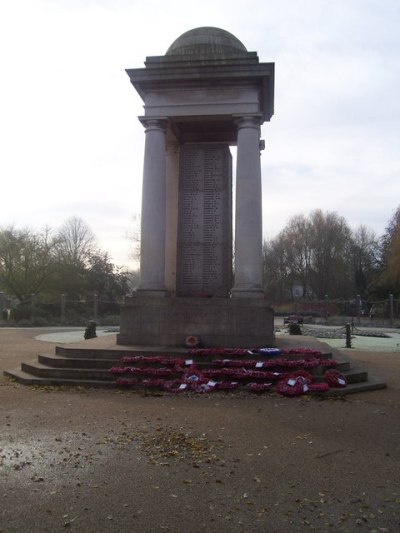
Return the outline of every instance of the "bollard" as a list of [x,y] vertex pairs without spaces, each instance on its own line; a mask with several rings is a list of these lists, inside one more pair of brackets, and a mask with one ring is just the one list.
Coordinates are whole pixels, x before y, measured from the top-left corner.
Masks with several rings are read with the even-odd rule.
[[390,316],[390,326],[393,327],[394,315],[394,305],[393,294],[390,294],[389,297]]
[[94,319],[97,319],[98,315],[98,295],[96,291],[94,294],[94,308],[93,313]]
[[97,322],[93,320],[89,320],[87,324],[86,329],[84,335],[85,340],[98,337],[97,336],[96,331]]
[[328,309],[328,295],[325,295],[324,300],[325,310],[324,308],[325,320],[327,324],[328,318],[328,314],[329,316]]
[[352,348],[351,343],[351,327],[350,323],[347,323],[346,326],[346,348]]
[[61,294],[61,319],[64,320],[66,315],[66,296],[65,294]]
[[357,295],[357,325],[360,326],[361,318],[362,305],[361,296],[359,295]]

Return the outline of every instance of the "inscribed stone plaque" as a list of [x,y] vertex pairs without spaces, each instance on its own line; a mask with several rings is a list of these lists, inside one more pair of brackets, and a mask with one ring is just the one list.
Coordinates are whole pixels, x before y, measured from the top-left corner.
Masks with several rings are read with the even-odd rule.
[[179,184],[178,241],[177,266],[177,295],[184,296],[212,295],[222,297],[227,297],[231,288],[232,280],[232,173],[231,155],[227,144],[204,144],[194,145],[186,144],[181,149]]

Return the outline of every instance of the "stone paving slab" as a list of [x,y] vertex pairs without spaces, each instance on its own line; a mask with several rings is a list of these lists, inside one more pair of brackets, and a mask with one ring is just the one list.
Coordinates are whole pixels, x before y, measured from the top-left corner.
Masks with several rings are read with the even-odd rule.
[[[40,533],[70,531],[93,533],[135,531],[145,533],[164,531],[178,533],[244,533],[328,531],[398,532],[400,523],[400,485],[398,471],[400,456],[400,358],[393,354],[354,351],[354,357],[388,382],[388,389],[352,395],[344,400],[329,400],[238,395],[200,397],[133,393],[126,391],[68,389],[47,387],[25,387],[1,377],[0,396],[1,499],[0,528],[5,533]],[[33,356],[52,344],[35,339],[36,331],[20,330],[0,331],[0,369]],[[113,336],[86,341],[89,345],[110,342]],[[160,455],[161,444],[167,455]]]

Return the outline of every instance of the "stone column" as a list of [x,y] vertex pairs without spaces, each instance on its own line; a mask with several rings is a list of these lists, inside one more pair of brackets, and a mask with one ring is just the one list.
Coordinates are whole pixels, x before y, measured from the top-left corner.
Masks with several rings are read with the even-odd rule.
[[171,294],[175,294],[176,290],[177,245],[178,217],[179,175],[179,144],[176,140],[170,141],[167,136],[166,155],[166,244],[165,267],[165,283],[167,291]]
[[236,191],[235,236],[235,282],[232,292],[232,297],[263,297],[262,260],[262,201],[261,178],[260,149],[260,132],[261,116],[243,116],[237,119],[238,132],[237,137],[237,158]]
[[163,296],[165,292],[165,234],[166,212],[166,144],[165,135],[167,123],[165,119],[149,119],[141,116],[140,120],[145,127],[145,144],[142,197],[141,232],[140,282],[138,291],[145,291],[150,295],[158,295]]

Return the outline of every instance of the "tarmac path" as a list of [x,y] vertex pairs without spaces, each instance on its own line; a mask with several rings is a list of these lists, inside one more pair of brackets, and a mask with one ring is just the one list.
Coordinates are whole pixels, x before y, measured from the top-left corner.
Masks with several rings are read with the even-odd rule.
[[246,394],[175,395],[134,393],[126,391],[38,388],[19,385],[2,376],[2,371],[37,356],[39,351],[52,353],[55,344],[34,338],[48,331],[33,329],[0,329],[0,531],[9,533],[74,531],[79,532],[211,532],[284,532],[323,531],[396,532],[400,531],[400,353],[349,350],[352,357],[365,364],[370,372],[387,380],[388,389],[349,396],[344,400],[323,400],[307,397],[289,399],[274,395],[254,396]]

